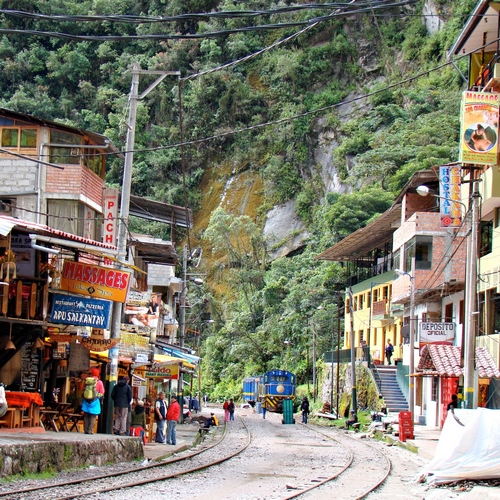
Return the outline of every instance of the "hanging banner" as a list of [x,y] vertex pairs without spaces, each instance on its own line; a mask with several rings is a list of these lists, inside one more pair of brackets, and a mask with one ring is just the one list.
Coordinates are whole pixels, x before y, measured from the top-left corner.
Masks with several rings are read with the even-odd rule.
[[461,136],[459,156],[459,162],[466,163],[489,165],[496,165],[498,145],[499,94],[479,92],[466,91],[462,93],[461,114]]
[[126,271],[112,269],[81,262],[65,261],[61,278],[60,289],[70,292],[123,303],[126,299],[130,281],[130,273]]
[[119,192],[117,188],[106,188],[104,196],[105,216],[105,222],[103,226],[103,242],[112,245],[116,245],[117,234],[118,218]]
[[439,167],[440,197],[440,213],[441,227],[460,227],[462,222],[461,201],[461,170],[460,166],[444,165]]
[[50,322],[82,326],[93,327],[103,329],[108,329],[111,313],[111,302],[101,300],[70,296],[58,294],[53,294]]

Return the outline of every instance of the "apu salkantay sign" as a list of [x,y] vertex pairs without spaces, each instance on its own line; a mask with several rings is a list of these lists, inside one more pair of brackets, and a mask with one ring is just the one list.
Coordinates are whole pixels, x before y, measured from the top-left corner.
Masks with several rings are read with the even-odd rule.
[[111,303],[110,301],[70,296],[59,294],[53,294],[53,302],[50,319],[50,322],[98,328],[103,329],[108,329],[111,312]]

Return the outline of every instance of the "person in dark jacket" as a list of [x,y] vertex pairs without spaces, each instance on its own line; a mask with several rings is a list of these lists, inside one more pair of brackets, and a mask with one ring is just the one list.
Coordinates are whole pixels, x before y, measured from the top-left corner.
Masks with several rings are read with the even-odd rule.
[[122,436],[127,435],[127,421],[128,413],[132,398],[132,390],[129,384],[129,377],[125,376],[114,386],[111,394],[111,398],[114,402],[115,412],[114,433]]
[[155,404],[155,415],[154,413],[157,428],[156,433],[156,437],[155,442],[157,443],[166,444],[166,439],[165,432],[167,412],[167,403],[165,400],[165,394],[163,391],[159,393],[159,398]]
[[310,411],[308,398],[304,395],[300,408],[302,412],[302,423],[307,424],[308,420],[308,415]]

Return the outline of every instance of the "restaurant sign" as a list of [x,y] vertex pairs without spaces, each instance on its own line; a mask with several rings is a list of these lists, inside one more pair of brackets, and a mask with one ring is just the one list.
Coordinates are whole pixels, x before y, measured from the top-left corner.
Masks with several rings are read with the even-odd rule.
[[163,366],[159,365],[153,365],[147,368],[145,375],[147,378],[166,379],[174,379],[174,380],[178,379],[179,367],[176,363],[172,365]]
[[112,268],[102,267],[82,262],[66,261],[64,263],[60,287],[63,290],[78,294],[91,296],[95,298],[107,299],[112,301],[125,303],[130,282],[130,273],[126,271],[118,270]]
[[419,325],[419,341],[421,346],[425,344],[433,343],[452,344],[455,337],[455,323],[451,322],[421,322]]
[[90,299],[59,294],[54,294],[52,304],[50,322],[99,328],[108,330],[111,312],[111,302],[104,300]]

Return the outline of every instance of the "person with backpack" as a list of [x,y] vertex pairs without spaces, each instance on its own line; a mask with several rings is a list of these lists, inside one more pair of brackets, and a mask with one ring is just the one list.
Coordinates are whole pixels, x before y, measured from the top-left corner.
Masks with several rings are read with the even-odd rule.
[[127,435],[128,432],[127,425],[128,412],[132,398],[132,390],[129,384],[129,377],[125,376],[114,386],[111,394],[111,398],[114,402],[115,412],[114,433],[123,436]]
[[131,419],[130,436],[139,436],[143,440],[143,444],[146,444],[145,430],[146,428],[146,416],[144,403],[142,400],[138,400],[134,409],[131,414]]
[[103,396],[105,391],[103,383],[99,377],[99,368],[91,368],[88,375],[85,380],[82,402],[82,408],[84,415],[84,430],[85,434],[93,434],[93,431],[96,418],[101,412],[101,399]]

